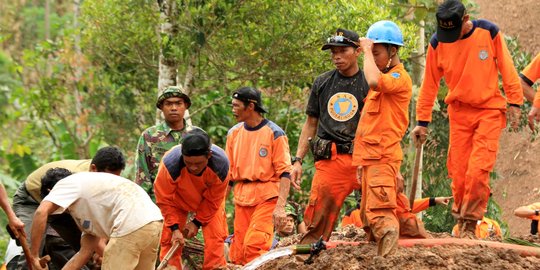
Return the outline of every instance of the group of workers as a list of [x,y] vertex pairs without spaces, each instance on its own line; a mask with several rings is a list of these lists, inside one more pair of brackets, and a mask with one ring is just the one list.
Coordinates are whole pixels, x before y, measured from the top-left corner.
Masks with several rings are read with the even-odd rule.
[[[286,202],[291,186],[299,190],[302,180],[302,162],[310,149],[316,163],[308,204],[303,215],[301,243],[312,243],[320,239],[329,240],[346,197],[355,190],[361,190],[362,197],[357,209],[348,213],[342,222],[364,228],[370,240],[376,242],[379,257],[395,253],[399,237],[429,238],[416,213],[436,204],[448,204],[453,197],[452,214],[457,220],[453,235],[465,238],[482,238],[500,234],[500,228],[484,217],[490,192],[489,175],[496,158],[499,137],[509,114],[512,126],[517,126],[524,95],[534,105],[528,117],[532,125],[540,119],[540,94],[531,87],[540,77],[540,55],[518,76],[501,32],[495,24],[485,20],[471,20],[463,4],[457,0],[446,0],[436,9],[437,29],[428,46],[425,72],[416,107],[417,125],[411,134],[418,147],[425,142],[440,81],[444,77],[448,90],[446,98],[450,127],[450,139],[447,165],[452,184],[452,197],[425,198],[410,205],[403,191],[403,178],[399,172],[403,156],[400,144],[409,124],[409,105],[412,95],[412,81],[399,57],[399,49],[404,46],[402,31],[392,21],[379,21],[370,26],[363,38],[353,31],[339,28],[321,48],[329,51],[335,68],[320,75],[314,81],[306,108],[307,118],[302,128],[295,156],[291,155],[287,135],[277,124],[265,118],[261,92],[254,87],[241,87],[232,94],[232,113],[238,123],[229,130],[224,150],[213,143],[205,131],[186,122],[184,115],[192,101],[181,87],[168,87],[158,98],[156,106],[162,111],[165,121],[144,131],[138,142],[135,182],[119,176],[126,164],[122,154],[116,147],[106,147],[99,150],[92,160],[64,160],[46,164],[30,175],[15,194],[12,212],[3,189],[0,193],[0,205],[7,213],[10,227],[18,235],[28,235],[31,251],[29,262],[21,255],[14,269],[24,269],[27,262],[35,269],[44,269],[39,258],[46,252],[52,257],[51,268],[74,269],[90,269],[90,262],[101,264],[102,269],[154,269],[158,255],[161,261],[170,253],[169,265],[182,270],[181,255],[185,240],[194,237],[201,229],[205,244],[203,269],[225,268],[227,260],[235,264],[245,265],[275,246],[275,238],[290,235],[298,223],[298,211]],[[229,234],[225,209],[226,196],[230,191],[234,195],[234,231],[227,241],[230,245],[227,259],[224,242]],[[516,215],[533,219],[538,232],[539,204],[516,209]],[[498,73],[502,76],[504,96],[498,88]],[[358,65],[359,55],[363,55],[363,68]]]

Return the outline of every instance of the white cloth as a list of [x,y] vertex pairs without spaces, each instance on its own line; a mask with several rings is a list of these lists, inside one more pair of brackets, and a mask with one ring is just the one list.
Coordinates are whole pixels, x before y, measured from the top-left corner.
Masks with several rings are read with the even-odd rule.
[[83,232],[103,238],[124,236],[136,230],[153,221],[163,220],[160,210],[152,201],[146,192],[139,186],[133,182],[122,177],[107,173],[89,172],[82,172],[74,174],[59,181],[43,200],[52,202],[60,207],[54,214],[62,213],[67,209],[70,214]]

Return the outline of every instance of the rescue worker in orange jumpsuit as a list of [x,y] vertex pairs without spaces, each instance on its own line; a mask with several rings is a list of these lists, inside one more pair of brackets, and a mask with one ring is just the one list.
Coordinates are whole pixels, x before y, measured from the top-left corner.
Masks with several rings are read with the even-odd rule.
[[539,223],[540,217],[540,202],[537,202],[532,204],[524,206],[517,207],[514,211],[514,215],[515,215],[522,218],[526,218],[531,220],[531,224],[530,231],[531,235],[536,235],[538,232],[540,227]]
[[403,156],[400,143],[407,129],[408,123],[408,108],[412,93],[412,81],[399,59],[398,50],[403,44],[403,36],[398,26],[390,21],[379,21],[370,26],[367,32],[367,38],[360,38],[360,46],[364,55],[364,71],[370,89],[366,98],[356,133],[354,144],[353,165],[357,167],[357,178],[362,186],[361,217],[366,231],[370,239],[374,239],[378,246],[377,255],[386,256],[395,252],[400,230],[400,222],[397,215],[398,200],[397,177]]
[[[502,236],[502,232],[499,223],[496,221],[488,218],[484,216],[482,219],[477,222],[475,230],[475,236],[479,239],[493,238],[496,237],[501,238]],[[452,232],[452,236],[457,237],[459,237],[459,228],[457,224],[453,227]]]
[[304,221],[308,231],[302,238],[301,244],[314,243],[322,236],[324,240],[328,241],[346,196],[360,187],[356,179],[356,167],[352,166],[352,144],[365,97],[368,90],[368,86],[363,71],[359,68],[357,60],[360,53],[358,42],[359,35],[352,31],[338,28],[336,32],[321,49],[331,51],[331,58],[336,68],[319,75],[314,81],[306,109],[307,118],[300,134],[296,155],[293,159],[293,171],[292,178],[299,186],[302,180],[302,160],[311,148],[315,161],[315,173],[313,177],[309,201],[304,214]]
[[[203,269],[214,269],[226,266],[224,251],[224,241],[227,235],[226,222],[222,217],[226,191],[228,184],[229,161],[224,150],[215,145],[211,144],[210,139],[206,133],[198,128],[187,133],[181,145],[174,147],[166,153],[160,164],[154,185],[156,202],[160,209],[164,218],[164,222],[161,240],[160,260],[164,257],[176,241],[180,242],[180,247],[168,263],[181,270],[181,256],[185,238],[193,238],[201,226],[205,244]],[[187,218],[194,213],[192,221]]]
[[[416,214],[438,204],[448,205],[449,201],[452,197],[429,197],[415,200],[414,203],[413,208],[409,210],[412,214]],[[349,225],[354,225],[361,228],[364,227],[360,215],[360,205],[357,205],[357,207],[349,210],[345,214],[342,219],[341,224],[342,227]],[[402,194],[404,196],[398,198],[398,208],[404,209],[408,209],[408,198]],[[400,223],[400,229],[402,227]]]
[[[489,174],[495,163],[501,131],[506,125],[505,111],[508,111],[512,128],[519,126],[520,106],[523,102],[523,93],[517,73],[502,34],[496,25],[486,20],[470,20],[462,3],[457,0],[447,0],[439,6],[436,14],[438,25],[436,34],[432,37],[428,47],[424,79],[420,90],[416,109],[418,124],[411,133],[418,146],[423,143],[427,136],[427,126],[431,120],[431,113],[439,87],[440,79],[444,77],[449,90],[444,102],[448,105],[448,113],[450,128],[450,137],[447,164],[449,176],[452,180],[452,191],[454,199],[452,211],[460,229],[460,238],[475,238],[476,222],[482,219],[487,205],[490,192],[489,183]],[[498,73],[502,76],[505,97],[501,93],[498,86]]]
[[528,120],[531,130],[534,130],[534,122],[540,122],[540,91],[535,92],[535,91],[532,87],[534,83],[540,79],[540,52],[533,60],[519,75],[521,79],[521,84],[523,89],[524,95],[528,101],[534,103],[528,115]]
[[274,226],[279,227],[285,223],[287,216],[285,212],[285,207],[290,187],[291,161],[288,142],[285,132],[277,125],[262,116],[266,111],[262,106],[261,92],[253,87],[242,87],[233,93],[232,100],[232,111],[234,116],[239,123],[229,130],[226,143],[226,152],[230,162],[230,180],[234,182],[233,192],[235,205],[234,234],[229,255],[232,262],[236,264],[243,265],[268,251],[272,245]]

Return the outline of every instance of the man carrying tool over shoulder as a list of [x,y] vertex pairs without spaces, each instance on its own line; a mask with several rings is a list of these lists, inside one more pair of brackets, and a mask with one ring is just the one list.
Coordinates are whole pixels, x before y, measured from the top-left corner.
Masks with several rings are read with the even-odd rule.
[[[216,269],[226,265],[224,254],[224,241],[227,235],[223,222],[225,222],[220,215],[224,210],[223,208],[228,181],[229,162],[224,150],[215,145],[211,144],[210,139],[204,131],[197,129],[187,133],[181,146],[176,146],[166,153],[160,165],[154,186],[156,201],[164,217],[163,231],[161,241],[160,259],[164,258],[175,242],[180,242],[180,249],[175,252],[168,264],[176,267],[176,269],[181,270],[180,260],[184,243],[184,237],[191,238],[196,235],[200,227],[202,227],[205,247],[203,269]],[[195,214],[193,220],[189,221],[187,216],[190,212]]]
[[[443,76],[449,89],[445,101],[448,105],[448,114],[450,126],[450,137],[447,164],[449,176],[452,180],[452,191],[454,199],[452,214],[456,218],[461,238],[474,238],[477,221],[482,219],[487,205],[490,192],[489,183],[489,174],[495,163],[501,131],[506,125],[505,111],[508,111],[512,128],[519,125],[520,106],[523,102],[523,93],[517,73],[503,37],[497,26],[487,20],[477,20],[471,21],[462,2],[455,0],[447,0],[439,6],[436,15],[438,24],[436,33],[432,38],[428,47],[424,80],[420,89],[416,110],[418,123],[411,134],[418,145],[425,142],[427,135],[427,126],[431,120],[432,108],[437,96],[440,80]],[[498,89],[498,73],[502,74],[506,99]]]
[[264,118],[262,114],[267,112],[262,106],[261,92],[253,87],[242,87],[234,92],[232,98],[232,112],[239,123],[230,129],[227,136],[226,151],[230,161],[230,180],[234,182],[234,201],[235,205],[234,234],[229,255],[233,263],[243,265],[248,263],[269,250],[272,244],[272,238],[275,226],[279,228],[285,223],[286,218],[285,207],[290,187],[291,161],[288,142],[285,132],[273,122]]
[[400,230],[399,221],[396,210],[397,206],[397,178],[403,156],[400,143],[407,129],[408,123],[408,108],[412,93],[412,81],[399,59],[398,50],[403,44],[403,37],[401,31],[395,23],[388,21],[379,21],[370,26],[367,32],[367,38],[360,38],[360,46],[364,54],[364,70],[370,89],[359,122],[354,142],[353,165],[358,166],[358,180],[362,186],[361,216],[366,230],[370,236],[376,240],[378,247],[377,255],[384,256],[394,253],[396,249]]
[[312,182],[309,203],[305,209],[304,220],[308,231],[301,240],[302,244],[314,243],[322,236],[324,240],[328,241],[341,208],[346,197],[355,189],[361,188],[356,179],[356,167],[352,166],[352,144],[365,97],[369,88],[365,79],[364,72],[359,68],[357,60],[361,51],[358,44],[359,34],[349,30],[338,28],[335,34],[326,41],[321,50],[330,50],[331,59],[336,68],[319,75],[315,80],[312,87],[306,110],[307,118],[300,135],[296,155],[293,159],[293,168],[292,179],[299,186],[301,182],[302,161],[311,146],[315,161],[315,172]]

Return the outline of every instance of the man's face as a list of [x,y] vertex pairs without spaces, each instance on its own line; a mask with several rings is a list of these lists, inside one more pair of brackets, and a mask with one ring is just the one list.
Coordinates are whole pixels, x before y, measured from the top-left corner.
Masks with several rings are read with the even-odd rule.
[[389,52],[386,46],[378,43],[373,45],[372,51],[374,58],[376,64],[379,70],[383,71],[386,67],[387,66],[390,59]]
[[207,156],[203,155],[199,156],[183,156],[183,159],[187,169],[190,174],[196,175],[200,175],[208,165],[208,160],[210,156],[210,154]]
[[244,104],[241,100],[235,99],[233,97],[232,102],[232,111],[233,115],[237,121],[238,122],[243,122],[247,119],[248,115],[246,106]]
[[294,217],[292,215],[288,215],[286,219],[285,224],[280,231],[281,234],[284,235],[288,236],[293,234],[294,233],[295,221]]
[[357,65],[357,59],[359,55],[360,49],[349,46],[345,47],[339,46],[334,46],[330,48],[332,61],[335,65],[336,69],[342,73],[346,73]]
[[163,101],[163,103],[161,109],[164,115],[166,122],[171,123],[176,123],[182,121],[183,121],[184,114],[186,109],[187,109],[187,105],[183,99],[178,97],[172,97]]

